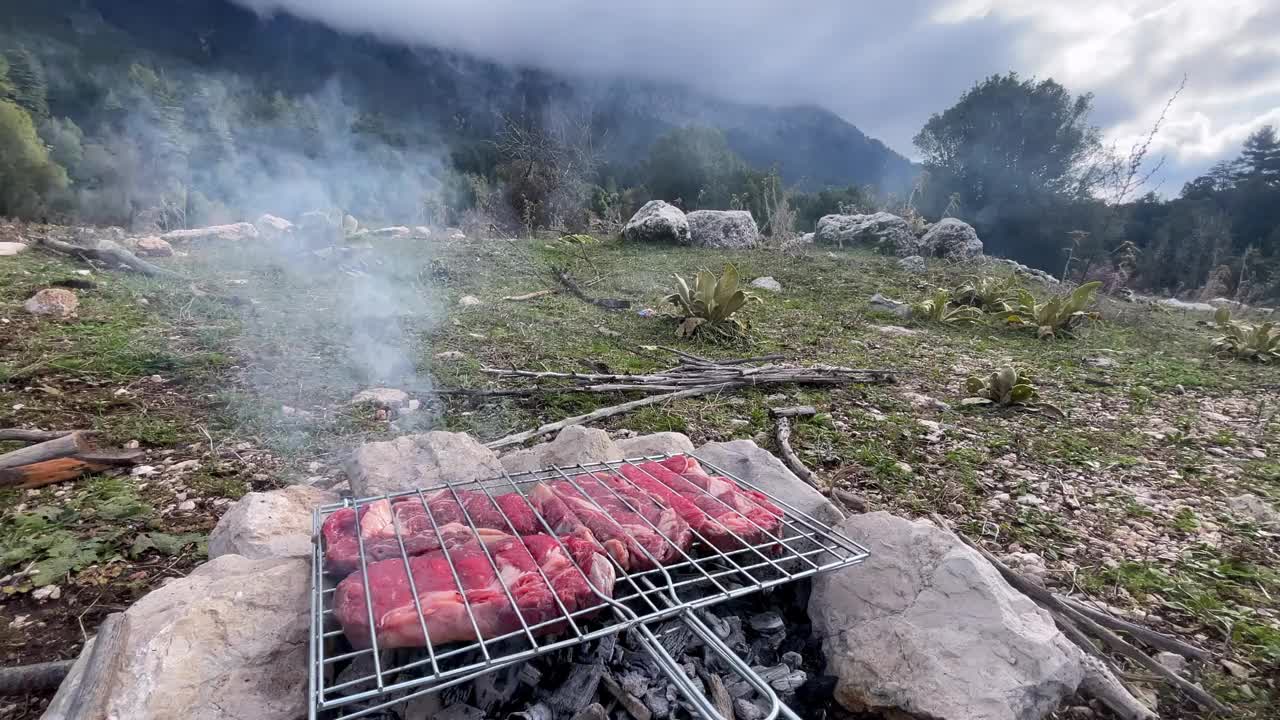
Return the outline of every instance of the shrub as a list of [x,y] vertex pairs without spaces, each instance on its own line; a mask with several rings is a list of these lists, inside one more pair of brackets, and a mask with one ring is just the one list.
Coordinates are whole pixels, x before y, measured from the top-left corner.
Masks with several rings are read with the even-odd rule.
[[48,150],[37,135],[33,121],[27,111],[12,102],[0,99],[0,216],[33,217],[45,212],[51,195],[68,187],[68,178],[64,169],[50,160]]
[[978,308],[988,313],[1003,313],[1013,311],[1017,302],[1020,288],[1014,277],[1004,278],[990,276],[980,276],[953,289],[951,295],[954,303]]
[[1093,301],[1102,282],[1095,281],[1083,284],[1070,293],[1055,296],[1043,303],[1037,301],[1029,291],[1023,289],[1018,292],[1015,306],[1008,318],[1010,323],[1036,327],[1039,338],[1054,338],[1060,335],[1071,335],[1073,331],[1087,320],[1096,318],[1098,313],[1092,313],[1085,310]]
[[676,334],[680,337],[689,337],[699,334],[710,334],[728,338],[739,335],[748,329],[747,323],[733,315],[750,301],[761,301],[754,294],[740,289],[738,273],[732,265],[727,265],[719,278],[705,269],[696,273],[692,290],[681,276],[675,275],[676,284],[675,291],[663,300],[676,306],[680,322]]
[[974,376],[967,378],[963,389],[967,396],[960,403],[967,406],[978,405],[993,405],[1001,407],[1013,407],[1018,406],[1040,411],[1045,411],[1060,418],[1066,416],[1061,410],[1052,405],[1035,403],[1039,398],[1038,390],[1028,374],[1011,366],[1005,366],[1000,368],[985,378]]
[[1215,315],[1216,325],[1221,334],[1212,341],[1211,348],[1216,355],[1263,363],[1280,358],[1280,330],[1273,321],[1257,325],[1231,320],[1230,311],[1226,308],[1220,308]]
[[913,304],[911,309],[913,317],[944,323],[965,323],[976,322],[983,317],[982,311],[978,308],[965,305],[958,305],[953,302],[950,291],[944,289],[937,289],[932,296],[920,302]]

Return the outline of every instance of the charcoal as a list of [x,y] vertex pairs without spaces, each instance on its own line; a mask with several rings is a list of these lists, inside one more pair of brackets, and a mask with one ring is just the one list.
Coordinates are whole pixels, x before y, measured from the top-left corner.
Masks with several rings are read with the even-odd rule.
[[799,652],[793,651],[789,651],[782,654],[781,660],[790,667],[794,669],[799,668],[803,663],[803,658]]
[[484,711],[476,707],[465,704],[455,704],[446,707],[434,716],[433,720],[485,720],[486,716]]
[[757,656],[769,655],[776,651],[786,639],[785,631],[776,633],[762,634],[753,640],[751,644],[751,648]]
[[702,611],[700,616],[718,638],[725,641],[730,635],[731,629],[727,621],[719,616],[709,611]]
[[519,687],[518,675],[519,667],[509,667],[482,675],[474,681],[475,697],[475,705],[487,713],[512,699]]
[[542,672],[530,664],[527,663],[521,666],[517,674],[520,682],[533,687],[537,687],[540,683],[542,679]]
[[605,673],[600,678],[601,684],[608,693],[615,697],[631,716],[637,720],[652,720],[652,713],[643,701],[622,688],[618,681],[610,674]]
[[394,715],[403,720],[428,720],[438,716],[443,706],[440,694],[432,693],[407,700],[403,705],[396,706]]
[[744,680],[736,680],[731,682],[726,682],[726,687],[730,695],[736,699],[748,697],[755,692],[754,686]]
[[743,698],[739,698],[734,700],[734,714],[738,720],[762,720],[767,713],[754,703]]
[[608,716],[603,706],[598,703],[592,703],[581,710],[572,717],[572,720],[608,720]]
[[806,683],[808,678],[807,673],[802,670],[793,670],[788,673],[771,681],[771,686],[777,691],[781,693],[788,694],[793,693]]
[[544,703],[538,702],[522,711],[509,715],[507,720],[556,720],[554,711]]
[[650,676],[634,669],[629,669],[616,676],[621,686],[628,692],[637,696],[643,696],[648,692],[650,684]]
[[785,624],[781,614],[775,611],[769,611],[752,616],[749,621],[750,627],[757,632],[773,634],[782,631],[785,636]]
[[725,644],[734,652],[740,655],[745,655],[749,649],[749,645],[744,634],[741,617],[733,616],[724,620],[730,629],[729,634],[723,639]]
[[671,708],[670,703],[663,692],[651,691],[644,695],[644,701],[647,707],[651,710],[652,714],[653,720],[665,720],[669,717]]

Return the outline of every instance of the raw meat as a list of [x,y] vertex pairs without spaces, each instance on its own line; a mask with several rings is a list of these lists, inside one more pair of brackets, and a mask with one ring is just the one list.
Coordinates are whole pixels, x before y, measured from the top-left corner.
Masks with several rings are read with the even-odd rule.
[[[754,545],[768,541],[766,532],[776,534],[780,524],[779,517],[757,505],[753,499],[743,494],[735,483],[725,478],[712,479],[708,476],[695,477],[678,474],[667,464],[669,460],[662,463],[652,462],[639,463],[638,468],[692,503],[708,517],[699,533],[708,543],[722,550],[731,550],[743,547],[743,542]],[[629,477],[638,477],[635,470],[627,471]]]
[[[645,493],[616,477],[606,473],[576,475],[571,482],[561,481],[552,483],[552,487],[559,493],[581,498],[583,493],[603,509],[660,564],[668,564],[676,560],[691,544],[692,534],[688,524],[678,513],[664,502]],[[647,563],[648,558],[642,555]]]
[[[552,531],[558,535],[573,534],[581,536],[584,532],[602,543],[603,549],[621,568],[626,569],[630,567],[631,546],[625,533],[606,517],[602,519],[595,518],[595,514],[588,515],[593,521],[590,526],[574,512],[569,507],[562,497],[545,484],[539,483],[532,487],[528,496],[535,509],[550,526]],[[599,529],[605,530],[604,534],[596,534]]]
[[668,544],[662,535],[615,497],[609,499],[588,497],[567,481],[536,484],[529,495],[535,506],[553,525],[553,531],[561,533],[585,527],[598,539],[604,542],[605,548],[624,570],[645,570],[654,567],[653,557],[659,564],[670,562],[675,556],[675,549]]
[[711,476],[704,470],[695,458],[683,455],[678,455],[663,461],[663,465],[688,478],[701,488],[715,494],[724,491],[725,486],[751,499],[753,503],[778,518],[782,518],[784,514],[782,510],[771,502],[766,495],[756,490],[742,487],[728,478],[720,476]]
[[[521,619],[531,628],[542,623],[549,623],[535,630],[539,634],[558,630],[564,622],[548,622],[564,616],[559,605],[571,613],[602,605],[604,601],[590,587],[611,598],[614,580],[613,567],[582,538],[563,539],[576,561],[554,539],[541,534],[524,538],[514,537],[490,545],[487,552],[476,543],[411,557],[407,568],[401,558],[371,562],[367,567],[368,589],[372,604],[373,627],[380,649],[425,646],[428,635],[433,645],[478,639],[499,637],[522,629]],[[354,648],[366,648],[372,645],[364,574],[356,572],[340,582],[334,594],[333,611]]]

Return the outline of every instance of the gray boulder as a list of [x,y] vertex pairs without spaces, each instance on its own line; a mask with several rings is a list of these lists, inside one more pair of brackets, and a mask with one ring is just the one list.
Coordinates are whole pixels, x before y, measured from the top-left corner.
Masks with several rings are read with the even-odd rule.
[[624,456],[605,431],[576,425],[566,427],[560,431],[554,440],[526,449],[510,452],[500,458],[501,464],[510,473],[537,471],[551,466],[568,467],[584,463],[622,460]]
[[831,524],[843,519],[843,514],[819,492],[793,474],[779,459],[749,440],[735,440],[728,442],[712,442],[701,447],[693,454],[698,458],[718,467],[727,472],[782,500],[793,507],[821,522]]
[[1076,691],[1083,678],[1083,654],[1060,633],[1049,614],[1007,584],[992,565],[950,533],[923,521],[911,521],[882,512],[852,516],[838,528],[868,548],[870,556],[864,563],[815,578],[808,610],[815,634],[822,638],[828,673],[837,676],[836,700],[849,710],[879,712],[895,710],[911,715],[946,720],[1040,720]]
[[29,248],[27,244],[19,242],[0,242],[0,257],[11,256],[15,256],[25,251]]
[[963,221],[953,218],[944,218],[930,228],[921,239],[921,255],[949,259],[964,260],[980,257],[983,253],[983,245],[974,228]]
[[889,298],[879,293],[875,293],[868,301],[870,306],[873,311],[881,312],[891,314],[898,317],[905,318],[911,316],[911,309],[910,305],[904,302]]
[[254,224],[260,234],[265,237],[272,238],[277,238],[287,234],[293,231],[295,225],[286,219],[270,214],[264,214],[256,220]]
[[1156,301],[1159,304],[1174,309],[1192,312],[1216,312],[1217,308],[1211,304],[1203,302],[1189,302],[1180,300],[1176,298],[1163,298]]
[[674,432],[660,432],[614,442],[625,458],[634,458],[665,454],[675,455],[680,454],[686,454],[694,452],[694,446],[686,435]]
[[691,242],[690,225],[687,217],[680,209],[661,200],[653,200],[642,206],[628,222],[623,229],[624,240],[635,242],[669,242],[687,245]]
[[825,244],[833,244],[843,247],[847,244],[871,247],[884,252],[890,252],[900,257],[906,257],[920,254],[920,243],[913,234],[908,223],[902,218],[887,212],[880,212],[867,215],[826,215],[819,220],[815,230],[815,241]]
[[914,273],[924,273],[927,268],[925,258],[917,254],[912,256],[899,258],[898,263],[899,268],[907,272]]
[[365,443],[354,451],[348,467],[351,488],[355,497],[365,497],[421,488],[447,480],[465,482],[501,476],[503,467],[493,452],[465,433],[433,432],[403,436],[389,441]]
[[337,502],[340,498],[335,494],[305,485],[293,485],[279,490],[249,493],[232,505],[219,520],[209,537],[208,554],[210,559],[233,554],[252,559],[302,557],[310,557],[312,550],[312,522],[313,510],[320,505]]
[[752,288],[764,290],[777,293],[782,292],[783,288],[781,284],[774,278],[769,276],[753,279],[749,285]]
[[171,243],[217,241],[238,241],[258,238],[260,234],[258,229],[252,223],[242,222],[231,224],[171,231],[160,236],[164,240]]
[[405,226],[391,226],[370,230],[368,234],[370,237],[387,238],[395,238],[400,239],[410,237],[413,231],[409,228]]
[[697,210],[686,215],[690,231],[690,238],[693,245],[704,247],[734,249],[747,249],[755,247],[759,242],[759,230],[750,212],[738,210]]
[[93,643],[87,644],[45,715],[43,720],[75,720],[81,718],[114,718],[134,720],[224,720],[228,718],[253,718],[257,720],[296,720],[307,715],[309,563],[301,559],[252,560],[236,555],[225,555],[202,565],[187,576],[173,580],[139,600],[114,621],[121,629],[119,651],[104,659],[104,664],[96,670],[101,682],[93,688],[81,687]]

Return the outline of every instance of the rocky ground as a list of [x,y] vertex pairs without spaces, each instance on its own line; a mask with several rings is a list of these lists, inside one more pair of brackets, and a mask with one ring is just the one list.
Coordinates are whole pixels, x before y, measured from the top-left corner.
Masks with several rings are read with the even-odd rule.
[[[827,485],[909,518],[937,512],[1025,572],[1056,588],[1090,596],[1125,616],[1208,646],[1222,659],[1200,671],[1204,683],[1246,717],[1272,717],[1280,674],[1280,592],[1275,502],[1280,495],[1280,369],[1213,359],[1203,316],[1119,301],[1104,301],[1101,319],[1072,338],[1048,342],[992,322],[962,326],[907,320],[867,304],[873,292],[910,302],[979,274],[1008,274],[1006,265],[930,263],[922,274],[888,258],[850,249],[808,248],[792,253],[530,241],[371,238],[322,255],[265,254],[242,241],[208,240],[175,245],[176,256],[153,261],[200,279],[199,287],[117,273],[32,249],[0,260],[0,427],[92,428],[148,451],[136,474],[97,477],[37,491],[4,491],[0,508],[0,649],[7,664],[73,657],[100,618],[203,560],[201,540],[230,501],[246,492],[299,482],[342,489],[344,454],[360,440],[389,437],[436,421],[425,383],[468,388],[499,387],[480,367],[627,372],[665,368],[671,357],[649,346],[676,344],[673,323],[660,315],[672,275],[734,262],[745,279],[771,275],[781,287],[745,310],[753,331],[735,345],[678,342],[684,350],[718,359],[781,352],[789,362],[888,368],[901,372],[897,385],[814,390],[792,388],[690,399],[612,419],[600,425],[616,435],[671,430],[687,433],[696,443],[747,438],[771,446],[770,405],[808,403],[820,414],[795,424],[795,450]],[[449,398],[439,410],[439,425],[487,440],[619,401],[608,396],[561,393],[539,398]],[[1011,362],[1032,375],[1043,399],[1067,415],[963,407],[963,379]],[[608,312],[561,293],[518,302],[502,298],[552,288],[551,266],[566,268],[597,297],[632,299],[632,311]],[[34,318],[21,306],[36,290],[70,283],[80,302],[74,318]],[[422,400],[419,412],[399,414],[349,401],[380,378]],[[1164,691],[1158,700],[1164,717],[1198,717],[1195,707]],[[0,705],[0,717],[38,717],[40,703]],[[5,240],[64,229],[6,227]],[[371,359],[407,357],[409,366],[370,364],[370,347],[387,348]],[[1040,295],[1053,289],[1025,280]],[[404,291],[380,296],[385,284]]]

